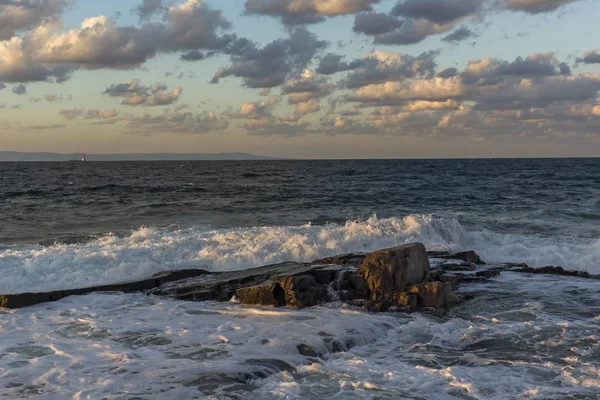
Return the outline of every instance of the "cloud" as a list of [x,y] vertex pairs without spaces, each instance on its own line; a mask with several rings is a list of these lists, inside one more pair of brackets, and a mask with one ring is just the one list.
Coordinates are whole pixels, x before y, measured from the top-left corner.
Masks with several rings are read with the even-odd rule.
[[308,69],[289,78],[282,87],[283,93],[288,95],[288,102],[291,104],[296,104],[319,98],[325,97],[332,93],[334,89],[334,87],[328,83],[328,79]]
[[85,113],[84,118],[85,119],[112,119],[118,117],[120,113],[118,110],[114,109],[106,109],[102,111],[98,109],[90,109]]
[[110,85],[103,93],[111,97],[123,97],[121,105],[134,106],[142,105],[147,106],[161,106],[173,104],[178,101],[184,88],[178,87],[169,92],[166,85],[157,83],[153,86],[145,86],[141,85],[139,80],[136,79],[129,82]]
[[508,9],[515,11],[520,11],[532,14],[535,14],[554,11],[563,6],[577,0],[506,0],[506,5]]
[[375,35],[374,36],[374,44],[393,45],[407,45],[419,43],[429,36],[442,33],[452,29],[453,23],[442,25],[437,24],[425,19],[410,19],[403,22],[399,27],[387,32]]
[[255,120],[241,125],[240,128],[241,128],[251,135],[262,136],[297,136],[312,133],[315,131],[310,130],[310,124],[302,121],[284,121],[278,120],[274,121],[266,120]]
[[[544,133],[550,131],[561,136],[560,127],[573,134],[584,131],[592,132],[599,127],[600,123],[592,123],[588,118],[595,118],[600,110],[598,94],[600,90],[600,74],[584,74],[574,75],[551,53],[542,53],[518,58],[511,62],[494,59],[475,60],[468,63],[463,72],[453,68],[444,70],[432,77],[419,77],[366,85],[355,90],[347,99],[363,108],[378,107],[369,117],[370,123],[381,132],[406,132],[442,131],[452,135],[475,134],[504,134],[515,131]],[[531,125],[543,121],[544,127]]]
[[444,78],[450,78],[459,75],[459,72],[457,68],[455,68],[451,67],[453,68],[448,68],[441,71],[436,74],[437,77]]
[[169,52],[184,50],[195,50],[199,49],[218,50],[222,50],[232,42],[236,37],[232,35],[225,35],[219,36],[219,33],[231,29],[231,23],[222,16],[222,11],[213,9],[199,0],[186,0],[188,1],[178,6],[173,6],[169,8],[165,14],[164,19],[166,23],[163,35],[162,51]]
[[577,58],[576,62],[579,62],[587,64],[600,64],[600,53],[597,51],[589,51],[585,53],[584,52],[584,56],[580,58]]
[[[479,16],[488,2],[481,0],[401,0],[393,8],[390,13],[363,13],[355,15],[354,31],[365,35],[372,36],[374,44],[391,45],[409,45],[418,43],[430,36],[449,31],[458,23],[469,16]],[[451,42],[461,41],[473,35],[472,31],[466,27],[462,27],[442,39]]]
[[319,73],[325,75],[331,75],[340,72],[352,70],[364,65],[364,60],[355,60],[349,63],[342,61],[343,56],[334,54],[333,53],[329,53],[321,58],[320,62],[316,70]]
[[130,133],[143,135],[171,133],[188,134],[197,134],[220,133],[226,131],[229,125],[228,121],[219,117],[213,111],[196,114],[189,112],[171,112],[167,110],[158,115],[145,114],[138,116],[127,114],[123,116],[123,120],[127,122],[127,127]]
[[297,28],[291,32],[289,38],[275,40],[262,48],[257,48],[253,43],[247,43],[232,55],[230,66],[219,70],[212,79],[212,83],[218,83],[221,78],[232,76],[242,78],[245,86],[252,88],[271,88],[283,84],[287,77],[292,73],[304,70],[319,50],[327,47],[327,42],[318,40],[316,36],[303,28]]
[[26,94],[27,90],[26,86],[22,84],[19,85],[14,87],[13,87],[12,91],[13,93],[18,95],[22,95]]
[[235,119],[264,120],[266,120],[274,118],[272,112],[279,103],[279,98],[275,96],[271,96],[268,100],[260,100],[260,101],[244,103],[239,110],[229,113],[228,116]]
[[50,24],[56,22],[68,2],[64,0],[2,0],[0,3],[0,40],[8,40],[18,33],[41,25]]
[[33,125],[25,126],[21,129],[24,130],[48,130],[61,129],[66,127],[66,125],[64,124],[51,124],[49,125]]
[[30,98],[34,103],[38,103],[43,101],[50,102],[59,102],[68,101],[72,100],[72,95],[66,97],[62,95],[58,95],[49,93],[41,97]]
[[213,9],[198,0],[187,0],[185,3],[168,8],[165,12],[163,22],[146,23],[139,27],[133,26],[118,26],[116,22],[105,16],[99,16],[86,18],[79,29],[72,29],[66,32],[56,31],[56,27],[49,25],[42,25],[24,37],[13,36],[8,40],[0,41],[0,79],[9,82],[22,82],[54,80],[61,82],[69,79],[73,70],[86,69],[117,68],[121,69],[138,67],[157,54],[199,50],[218,51],[228,51],[239,41],[235,35],[223,33],[231,28],[231,23],[224,18],[221,11]]
[[404,22],[389,14],[383,13],[361,13],[356,15],[353,30],[356,32],[374,36],[384,34],[392,31],[400,27]]
[[45,81],[53,79],[57,82],[63,82],[69,79],[73,68],[69,65],[59,65],[49,66],[36,63],[32,58],[31,52],[27,49],[27,44],[22,37],[14,37],[9,40],[4,41],[0,41],[0,79],[6,82],[22,82]]
[[475,36],[475,33],[467,27],[463,26],[446,36],[441,39],[443,41],[454,43],[460,42]]
[[424,19],[436,24],[444,25],[472,14],[479,10],[482,4],[482,0],[405,0],[397,3],[390,13],[393,15],[416,19]]
[[327,17],[349,14],[354,14],[363,11],[370,11],[373,4],[379,3],[380,0],[247,0],[245,4],[246,13],[250,14],[271,16],[280,18],[283,24],[288,25],[301,25],[322,22]]
[[288,103],[295,105],[295,110],[288,118],[289,121],[296,121],[308,114],[314,113],[321,110],[320,103],[320,99],[329,95],[334,91],[334,86],[328,83],[328,79],[308,69],[297,74],[286,81],[282,88],[284,94],[288,95]]
[[398,53],[379,51],[373,51],[363,57],[361,66],[348,75],[344,81],[344,86],[348,88],[356,88],[376,83],[381,83],[389,81],[400,81],[420,76],[433,76],[436,66],[435,58],[438,53],[431,51],[415,57]]
[[73,109],[61,110],[59,113],[62,117],[69,120],[73,120],[83,115],[84,111],[85,110],[75,108]]
[[185,61],[200,61],[210,57],[214,55],[214,52],[212,52],[204,53],[197,50],[193,50],[188,52],[181,55],[180,60]]
[[141,4],[134,9],[134,13],[138,15],[140,21],[145,21],[150,19],[156,14],[163,10],[162,4],[162,0],[143,0]]
[[556,59],[554,53],[540,53],[533,54],[525,58],[519,56],[512,62],[488,58],[469,62],[462,74],[463,80],[468,83],[477,82],[483,85],[488,85],[497,83],[501,76],[528,77],[535,77],[561,75],[570,75],[571,71],[567,64]]

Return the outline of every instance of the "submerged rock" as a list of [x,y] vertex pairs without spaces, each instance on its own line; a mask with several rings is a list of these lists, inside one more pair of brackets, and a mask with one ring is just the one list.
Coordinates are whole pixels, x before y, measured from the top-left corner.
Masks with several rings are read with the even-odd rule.
[[511,269],[512,272],[526,273],[535,274],[542,274],[557,275],[566,276],[579,277],[588,279],[592,276],[587,272],[581,271],[565,270],[564,268],[560,267],[549,266],[540,268],[534,268],[530,267],[526,266],[520,266],[517,268]]
[[435,257],[445,259],[460,260],[464,261],[468,263],[481,264],[485,264],[481,259],[478,254],[473,251],[466,251],[453,254],[441,254]]

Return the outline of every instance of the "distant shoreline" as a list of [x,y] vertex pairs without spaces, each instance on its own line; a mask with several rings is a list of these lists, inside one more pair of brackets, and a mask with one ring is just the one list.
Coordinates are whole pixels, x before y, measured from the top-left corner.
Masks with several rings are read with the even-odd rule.
[[413,160],[433,161],[456,160],[525,160],[578,159],[596,159],[600,157],[580,157],[576,156],[554,157],[504,157],[438,158],[406,158],[402,157],[394,158],[319,158],[312,159],[296,158],[270,157],[238,152],[230,153],[140,153],[114,154],[72,153],[17,152],[7,151],[0,151],[0,163],[15,162],[69,162],[75,164],[83,162],[74,159],[78,159],[85,154],[86,162],[155,162],[176,161],[180,162],[193,161],[362,161],[384,161]]
[[222,161],[229,160],[233,161],[254,160],[282,160],[278,158],[262,156],[246,153],[235,152],[231,153],[141,153],[115,154],[68,153],[22,152],[18,152],[0,151],[0,162],[60,162],[83,163],[77,160],[85,155],[86,162],[111,162],[134,161]]

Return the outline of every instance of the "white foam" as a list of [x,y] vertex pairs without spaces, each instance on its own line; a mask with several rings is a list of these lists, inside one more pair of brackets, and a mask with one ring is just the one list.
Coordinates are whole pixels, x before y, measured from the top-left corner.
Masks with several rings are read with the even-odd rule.
[[0,293],[55,290],[144,279],[159,271],[186,268],[203,268],[216,271],[241,269],[292,260],[306,261],[346,252],[369,251],[415,241],[423,242],[429,250],[475,250],[488,262],[525,262],[533,266],[560,265],[568,268],[600,273],[600,240],[571,237],[550,237],[504,234],[486,231],[466,231],[457,220],[424,215],[411,215],[406,217],[381,219],[374,216],[364,221],[350,221],[343,225],[283,227],[279,226],[214,230],[198,227],[160,229],[145,227],[135,231],[126,237],[109,235],[85,244],[59,245],[49,247],[33,246],[8,246],[0,249],[0,268],[3,278],[0,282]]
[[89,296],[71,297],[58,302],[0,314],[2,341],[0,348],[0,388],[6,396],[15,397],[23,390],[42,394],[47,398],[120,398],[141,397],[151,399],[178,398],[199,398],[202,383],[210,384],[223,377],[248,379],[271,374],[306,363],[308,359],[299,353],[297,346],[304,343],[320,354],[331,352],[324,339],[334,338],[343,344],[366,345],[384,336],[388,329],[399,324],[392,316],[372,315],[345,308],[319,308],[300,311],[295,310],[250,308],[229,304],[178,302],[144,295],[94,294]]
[[[437,399],[474,398],[496,399],[517,398],[539,399],[572,397],[593,398],[600,388],[600,348],[594,335],[600,330],[600,322],[587,304],[598,304],[600,300],[596,282],[564,277],[535,277],[506,273],[493,280],[475,285],[481,294],[446,317],[420,314],[373,314],[349,308],[321,307],[303,310],[256,308],[229,303],[200,303],[176,301],[142,295],[100,294],[67,298],[57,302],[14,311],[0,311],[0,392],[8,398],[39,395],[51,399],[74,398],[203,398],[234,383],[224,378],[241,378],[238,390],[247,391],[237,398],[276,399],[371,399],[426,398]],[[297,344],[308,345],[323,357],[317,359],[299,354]],[[343,346],[353,343],[352,349],[334,354],[329,340],[336,340]]]

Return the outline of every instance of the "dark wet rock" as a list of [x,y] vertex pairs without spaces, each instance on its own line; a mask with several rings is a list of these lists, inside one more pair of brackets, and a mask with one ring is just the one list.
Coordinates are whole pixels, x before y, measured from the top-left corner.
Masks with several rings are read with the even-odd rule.
[[258,304],[267,306],[280,307],[285,305],[285,297],[284,292],[279,283],[270,281],[268,281],[259,285],[237,289],[236,294],[241,304]]
[[282,306],[289,306],[299,308],[315,305],[328,300],[328,293],[327,288],[346,267],[342,266],[288,262],[279,264],[188,279],[153,290],[151,294],[166,296],[182,300],[205,301],[203,300],[227,301],[236,295],[241,304],[251,305]]
[[467,276],[463,276],[462,281],[464,283],[479,283],[488,281],[488,278],[484,277],[486,276],[469,275],[465,275]]
[[288,363],[282,360],[274,359],[249,359],[244,362],[245,365],[257,366],[266,369],[269,374],[277,373],[282,371],[289,372],[294,372],[295,368]]
[[440,258],[444,259],[461,260],[470,263],[481,264],[485,264],[477,254],[473,251],[465,251],[461,252],[452,254],[441,254],[433,256],[432,257]]
[[330,351],[333,353],[345,352],[346,350],[344,346],[339,342],[337,340],[333,340],[331,343]]
[[592,276],[587,272],[580,271],[566,270],[561,267],[548,266],[540,268],[524,267],[519,267],[511,269],[512,272],[526,273],[535,274],[540,274],[557,275],[564,276],[579,277],[588,279]]
[[217,373],[208,373],[200,376],[196,379],[187,382],[183,382],[183,386],[188,387],[196,387],[203,393],[207,395],[213,395],[218,392],[233,393],[239,392],[242,393],[247,393],[257,388],[248,382],[250,382],[257,377],[247,373],[242,373],[229,375]]
[[314,276],[310,275],[302,275],[300,276],[287,276],[279,277],[279,283],[283,289],[284,297],[284,304],[296,308],[302,308],[314,306],[318,304],[328,297],[327,285],[317,283]]
[[438,266],[441,268],[445,271],[472,271],[477,270],[478,266],[474,263],[463,262],[458,264],[450,263],[444,263]]
[[181,271],[167,271],[156,275],[151,279],[141,281],[110,285],[106,285],[87,288],[37,293],[29,293],[6,295],[0,295],[0,308],[20,308],[48,302],[56,301],[72,295],[82,295],[94,292],[122,292],[126,293],[143,292],[160,287],[165,284],[187,278],[201,276],[209,274],[209,272],[204,270],[183,270]]
[[455,273],[451,274],[447,274],[439,272],[434,272],[436,273],[432,273],[432,281],[449,282],[451,283],[454,290],[458,288],[459,284],[463,281],[464,275],[462,274],[457,274]]
[[476,277],[485,277],[486,279],[490,279],[494,277],[499,276],[501,273],[501,269],[497,268],[493,269],[489,269],[476,272]]
[[319,356],[311,346],[306,344],[299,344],[298,346],[297,344],[297,349],[300,354],[307,357],[317,357]]

